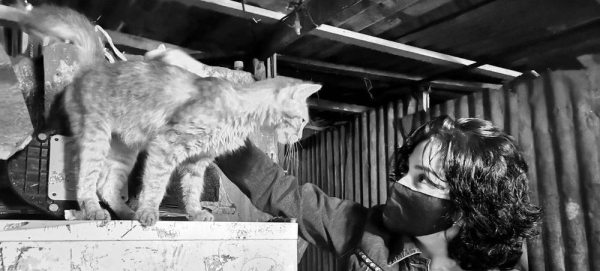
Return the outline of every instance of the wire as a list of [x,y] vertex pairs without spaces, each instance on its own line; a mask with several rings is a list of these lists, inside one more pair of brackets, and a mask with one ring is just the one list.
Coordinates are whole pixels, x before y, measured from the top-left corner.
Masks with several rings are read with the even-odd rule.
[[117,57],[124,61],[127,61],[126,57],[115,47],[111,38],[107,32],[101,27],[98,25],[96,25],[95,28],[96,31],[102,33],[106,39],[112,49]]

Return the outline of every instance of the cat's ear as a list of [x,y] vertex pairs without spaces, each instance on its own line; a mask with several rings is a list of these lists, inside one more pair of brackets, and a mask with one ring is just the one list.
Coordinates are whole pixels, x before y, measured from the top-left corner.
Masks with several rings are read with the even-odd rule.
[[321,89],[322,85],[318,84],[308,83],[303,83],[296,86],[292,94],[292,99],[297,100],[305,100],[311,95],[315,93]]

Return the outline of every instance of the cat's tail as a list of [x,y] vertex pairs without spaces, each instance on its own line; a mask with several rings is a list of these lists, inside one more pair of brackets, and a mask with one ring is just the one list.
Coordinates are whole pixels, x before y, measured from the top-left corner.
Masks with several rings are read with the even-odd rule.
[[29,11],[24,11],[20,17],[20,24],[23,29],[23,31],[43,38],[48,37],[52,39],[57,39],[64,42],[67,41],[78,47],[78,57],[80,70],[85,69],[104,62],[104,46],[102,41],[96,33],[94,26],[85,16],[69,8],[46,5],[34,7]]

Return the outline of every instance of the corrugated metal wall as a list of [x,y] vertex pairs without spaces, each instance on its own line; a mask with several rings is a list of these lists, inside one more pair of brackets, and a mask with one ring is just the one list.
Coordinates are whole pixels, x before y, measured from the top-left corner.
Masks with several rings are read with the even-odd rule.
[[[504,89],[482,92],[432,107],[427,113],[421,111],[415,114],[416,102],[412,101],[391,103],[384,107],[364,113],[350,123],[325,131],[302,142],[297,172],[300,182],[314,182],[331,195],[359,202],[366,206],[371,206],[385,202],[387,191],[386,176],[387,168],[386,161],[395,146],[402,143],[403,135],[434,116],[447,114],[455,118],[476,117],[490,120],[516,138],[530,166],[532,200],[541,206],[545,211],[541,236],[528,244],[528,258],[530,270],[562,270],[577,271],[600,270],[600,120],[600,73],[594,69],[579,71],[565,71],[549,72],[538,78],[518,80]],[[335,257],[310,245],[300,264],[299,270],[336,270]]]

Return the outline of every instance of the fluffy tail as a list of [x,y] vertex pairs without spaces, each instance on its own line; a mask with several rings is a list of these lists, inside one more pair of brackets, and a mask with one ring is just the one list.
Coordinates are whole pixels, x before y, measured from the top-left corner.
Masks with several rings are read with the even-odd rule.
[[35,7],[30,11],[24,12],[19,23],[25,32],[42,37],[48,37],[62,41],[68,41],[78,47],[79,70],[99,64],[104,63],[104,44],[96,33],[93,25],[85,16],[69,8],[45,5],[46,6]]

